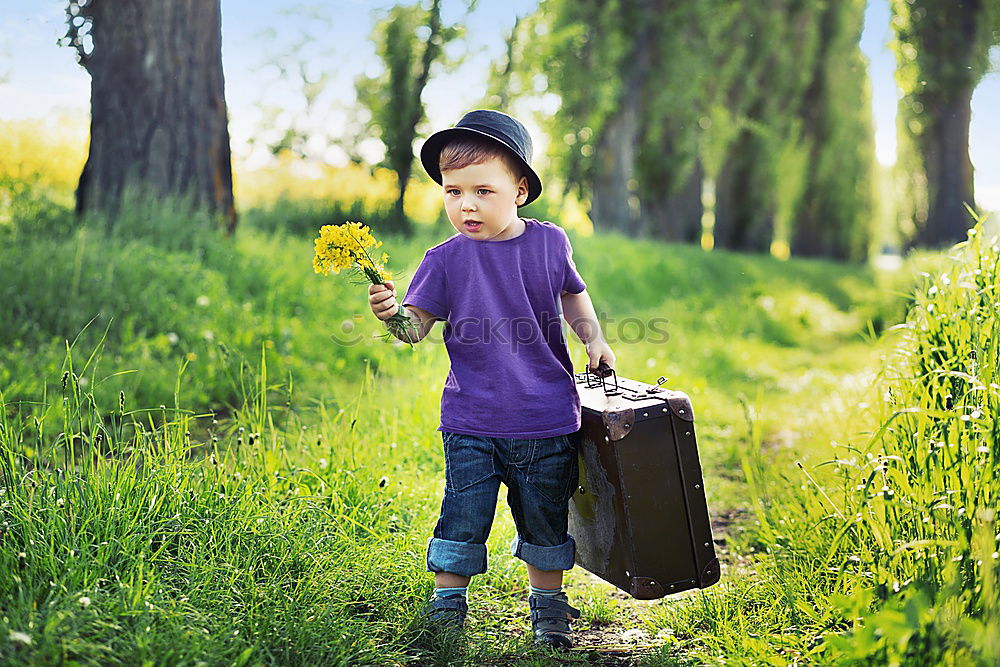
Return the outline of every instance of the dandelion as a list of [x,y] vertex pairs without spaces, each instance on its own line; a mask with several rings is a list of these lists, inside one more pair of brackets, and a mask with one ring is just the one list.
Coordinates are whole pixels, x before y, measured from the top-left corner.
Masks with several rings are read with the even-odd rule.
[[[383,286],[392,276],[384,269],[389,256],[382,252],[377,263],[369,252],[381,247],[382,242],[375,239],[368,227],[360,222],[348,221],[340,225],[323,225],[314,243],[315,254],[313,260],[314,272],[327,276],[331,271],[337,275],[344,269],[356,277],[354,284],[362,285],[370,283]],[[400,309],[385,322],[389,330],[382,337],[388,342],[408,338],[415,328],[413,324]]]
[[90,598],[86,596],[81,596],[78,601],[81,606],[85,608],[90,606],[91,602]]

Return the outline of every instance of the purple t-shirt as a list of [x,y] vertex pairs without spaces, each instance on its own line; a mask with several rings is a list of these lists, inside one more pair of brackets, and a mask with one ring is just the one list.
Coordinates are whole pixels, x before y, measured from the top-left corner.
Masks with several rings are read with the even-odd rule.
[[526,219],[523,234],[503,241],[476,241],[459,233],[427,250],[410,283],[403,304],[417,306],[446,321],[443,336],[452,365],[442,393],[440,431],[505,438],[539,438],[575,433],[581,426],[581,408],[563,329],[560,296],[562,292],[579,293],[587,289],[573,262],[571,245],[565,231],[553,223]]

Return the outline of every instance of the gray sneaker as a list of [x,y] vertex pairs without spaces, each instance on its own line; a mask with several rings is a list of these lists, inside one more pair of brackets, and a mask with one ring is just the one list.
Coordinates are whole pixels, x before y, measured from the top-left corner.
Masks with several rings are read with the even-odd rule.
[[464,626],[468,608],[466,597],[461,595],[455,595],[448,597],[434,597],[425,610],[425,614],[429,621],[435,624],[442,630],[461,630]]
[[568,598],[564,592],[552,597],[529,595],[529,607],[535,643],[558,648],[571,648],[573,644],[570,625],[571,621],[580,617],[580,612],[568,604]]

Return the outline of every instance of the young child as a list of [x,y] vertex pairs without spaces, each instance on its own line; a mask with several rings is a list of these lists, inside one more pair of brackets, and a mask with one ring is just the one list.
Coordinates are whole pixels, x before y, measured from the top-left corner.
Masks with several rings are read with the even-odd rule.
[[[511,552],[527,564],[530,583],[529,607],[535,642],[571,648],[570,621],[579,616],[561,589],[563,571],[573,567],[575,544],[567,532],[568,503],[578,480],[575,434],[581,426],[581,408],[559,310],[586,346],[591,369],[603,362],[613,368],[616,358],[602,335],[586,286],[576,269],[567,233],[552,223],[518,217],[518,209],[539,197],[542,183],[530,165],[532,147],[529,134],[518,120],[496,111],[478,110],[467,113],[457,125],[430,136],[421,149],[421,161],[428,174],[441,185],[448,219],[458,233],[426,251],[403,300],[403,312],[415,327],[405,338],[414,343],[425,337],[436,320],[444,320],[444,339],[452,365],[441,398],[441,430],[445,457],[445,493],[438,522],[428,546],[427,568],[435,573],[436,591],[428,612],[434,621],[461,629],[467,612],[466,593],[470,577],[487,571],[486,546],[501,481],[508,486],[507,498],[517,529]],[[370,307],[384,321],[399,311],[393,282],[370,287]]]

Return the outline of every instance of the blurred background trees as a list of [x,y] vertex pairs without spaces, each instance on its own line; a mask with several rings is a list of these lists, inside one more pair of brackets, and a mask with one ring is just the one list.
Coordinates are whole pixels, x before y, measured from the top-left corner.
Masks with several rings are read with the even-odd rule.
[[797,253],[851,259],[867,257],[871,218],[870,168],[873,158],[870,104],[864,62],[858,47],[865,2],[826,3],[819,0],[780,0],[750,4],[726,0],[671,4],[654,0],[590,1],[542,0],[535,15],[518,25],[532,48],[524,51],[516,74],[527,82],[543,72],[547,91],[557,92],[563,104],[547,125],[556,169],[588,201],[594,226],[671,241],[702,242],[730,249],[757,252],[771,251],[777,237],[793,239]]
[[[369,127],[385,144],[384,164],[397,175],[398,193],[394,210],[394,226],[405,233],[412,231],[404,211],[404,203],[414,158],[413,145],[418,133],[418,125],[426,119],[422,96],[433,68],[442,58],[444,46],[461,35],[460,25],[443,25],[441,14],[441,0],[432,0],[428,10],[418,4],[393,6],[384,19],[377,21],[372,35],[383,69],[379,76],[360,76],[356,82],[358,102],[367,110],[370,120]],[[469,5],[470,11],[475,5],[474,0]]]
[[892,25],[895,35],[893,47],[897,57],[896,81],[902,92],[897,115],[899,138],[899,176],[904,186],[904,216],[901,221],[909,232],[911,245],[938,246],[963,237],[969,221],[966,205],[975,209],[972,165],[968,154],[972,93],[989,67],[989,48],[1000,43],[1000,3],[996,0],[963,0],[952,2],[937,0],[892,0]]
[[[1000,0],[890,0],[900,98],[898,120],[900,144],[893,192],[886,193],[874,155],[871,82],[859,44],[867,0],[796,0],[667,2],[663,0],[541,0],[515,21],[502,54],[492,65],[482,106],[522,115],[517,109],[532,108],[548,155],[536,155],[547,189],[530,213],[560,219],[575,206],[585,211],[595,230],[738,251],[864,261],[884,243],[939,247],[962,240],[971,222],[965,205],[977,210],[968,145],[971,94],[990,66],[989,49],[1000,42]],[[125,187],[141,186],[155,195],[184,195],[235,224],[219,50],[219,3],[126,3],[112,13],[106,0],[70,0],[68,37],[93,78],[91,150],[78,187],[78,209],[112,211]],[[298,118],[271,100],[256,137],[275,155],[289,154],[307,162],[329,162],[332,146],[372,174],[385,167],[396,177],[394,198],[379,212],[381,228],[410,234],[415,227],[405,202],[408,188],[427,179],[413,169],[414,151],[428,131],[425,93],[435,78],[475,49],[463,36],[476,7],[474,0],[419,0],[375,10],[371,39],[378,65],[353,78],[353,91],[333,90],[335,78],[311,60],[333,18],[319,9],[297,9],[323,20],[319,34],[282,35],[285,50],[269,59],[282,75],[295,80],[305,104]],[[345,120],[330,120],[331,97],[350,111]],[[360,148],[374,140],[382,142],[379,158]],[[880,228],[883,211],[893,211],[893,229]],[[168,39],[185,35],[183,55]],[[335,209],[366,213],[352,203]]]

